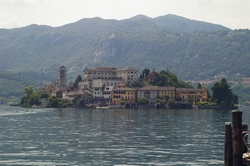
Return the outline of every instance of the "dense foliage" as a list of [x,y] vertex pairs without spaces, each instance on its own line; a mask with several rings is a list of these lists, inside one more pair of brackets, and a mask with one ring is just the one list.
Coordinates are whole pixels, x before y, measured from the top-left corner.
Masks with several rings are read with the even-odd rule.
[[19,96],[23,95],[23,91],[24,87],[31,85],[32,85],[35,87],[41,86],[42,84],[41,82],[36,79],[29,77],[31,76],[27,73],[7,72],[0,72],[0,96],[3,97],[18,96]]
[[81,75],[78,75],[73,84],[73,87],[76,89],[78,89],[78,82],[82,81],[82,79]]
[[25,92],[22,98],[21,99],[20,105],[28,107],[27,106],[39,105],[42,103],[39,101],[40,97],[39,94],[36,92],[34,90],[32,86],[28,86],[27,88],[26,86],[24,90]]
[[29,86],[24,88],[24,94],[21,99],[20,105],[24,107],[41,106],[41,101],[43,98],[48,99],[48,107],[55,108],[62,107],[66,107],[68,105],[72,105],[72,103],[71,103],[67,100],[55,97],[54,96],[50,97],[49,96],[48,94],[44,93],[41,90],[43,89],[35,90],[34,90],[32,86]]
[[[144,68],[146,69],[142,70],[142,73],[139,78],[139,81],[142,82],[144,81],[154,86],[162,86],[160,87],[166,86],[170,86],[178,88],[180,87],[187,88],[194,88],[193,85],[191,85],[188,81],[187,83],[183,81],[178,79],[176,75],[171,72],[167,69],[168,70],[163,70],[159,72],[156,72],[155,69],[155,67],[152,72],[148,68]],[[142,85],[142,83],[139,83],[139,85]]]
[[226,79],[224,78],[217,82],[215,83],[212,88],[212,93],[213,101],[217,103],[217,105],[226,106],[235,106],[233,105],[238,104],[238,96],[236,94],[232,93],[232,90],[230,89],[230,85],[228,84]]

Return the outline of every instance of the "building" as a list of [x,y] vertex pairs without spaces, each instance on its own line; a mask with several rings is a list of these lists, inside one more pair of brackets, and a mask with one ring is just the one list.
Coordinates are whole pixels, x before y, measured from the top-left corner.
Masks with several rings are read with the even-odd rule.
[[176,97],[178,97],[182,99],[182,101],[188,102],[199,101],[207,101],[208,97],[207,90],[205,89],[198,89],[182,88],[176,88]]
[[66,77],[66,67],[62,66],[59,68],[59,86],[64,87],[65,87],[67,82]]
[[[53,96],[60,98],[66,99],[70,101],[81,98],[85,100],[86,103],[94,104],[98,103],[102,104],[121,105],[123,102],[125,105],[129,105],[128,108],[134,107],[133,104],[138,102],[142,98],[148,99],[148,105],[152,106],[156,104],[157,98],[166,100],[173,99],[185,103],[185,102],[194,103],[201,101],[207,101],[208,97],[208,93],[206,89],[201,89],[179,88],[164,86],[166,87],[152,86],[146,86],[136,89],[132,88],[138,79],[138,71],[132,68],[123,68],[101,67],[96,68],[92,69],[84,69],[84,81],[78,82],[78,89],[73,89],[70,85],[66,85],[66,67],[62,66],[59,69],[59,77],[58,81],[54,84],[46,85],[43,91],[50,94],[50,97]],[[152,72],[149,78],[152,81],[158,78],[158,73]]]
[[161,98],[165,98],[166,100],[166,98],[170,99],[171,98],[175,98],[175,92],[176,88],[174,87],[158,87],[158,96]]
[[87,67],[84,71],[84,80],[89,83],[87,83],[85,84],[89,86],[89,88],[93,88],[94,87],[90,87],[94,84],[90,82],[94,81],[92,80],[100,79],[104,82],[105,80],[105,85],[117,87],[118,84],[123,83],[127,84],[129,86],[133,86],[138,79],[138,70],[131,68],[122,68],[104,67],[100,67],[92,69],[87,69]]
[[115,105],[121,105],[122,102],[127,103],[135,103],[136,101],[136,89],[122,86],[118,86],[120,87],[113,89],[112,94],[112,104]]
[[196,101],[198,102],[201,101],[199,102],[203,101],[207,101],[207,90],[205,89],[191,89],[187,88],[188,96],[188,100],[189,102]]
[[146,98],[149,102],[150,106],[151,105],[155,104],[157,98],[158,92],[158,86],[145,86],[143,87],[138,89],[137,92],[137,96],[138,100],[141,98]]
[[116,69],[116,75],[117,77],[122,79],[127,85],[132,86],[134,85],[132,84],[135,84],[138,79],[138,70],[132,68],[126,67],[128,68],[120,68]]
[[250,83],[250,77],[243,77],[242,80],[242,84],[248,85],[247,84],[249,85]]

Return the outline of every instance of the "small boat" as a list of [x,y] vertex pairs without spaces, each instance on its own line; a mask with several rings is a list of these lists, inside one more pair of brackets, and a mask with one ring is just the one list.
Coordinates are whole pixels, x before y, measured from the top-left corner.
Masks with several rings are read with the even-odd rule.
[[95,107],[98,109],[105,109],[109,108],[109,105],[99,105]]

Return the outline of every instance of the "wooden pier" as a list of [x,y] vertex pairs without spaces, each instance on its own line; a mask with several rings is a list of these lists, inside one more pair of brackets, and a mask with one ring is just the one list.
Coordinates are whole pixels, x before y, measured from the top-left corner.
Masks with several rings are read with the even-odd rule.
[[224,154],[224,165],[227,166],[250,166],[250,153],[247,139],[248,135],[248,125],[242,123],[242,111],[236,110],[232,112],[232,122],[226,122],[225,125],[225,133]]
[[19,107],[21,105],[19,104],[10,104],[11,107]]

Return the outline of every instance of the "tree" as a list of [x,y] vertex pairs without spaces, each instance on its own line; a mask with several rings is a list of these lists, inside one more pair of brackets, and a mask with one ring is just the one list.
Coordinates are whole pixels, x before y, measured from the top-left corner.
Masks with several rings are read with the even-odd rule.
[[150,69],[146,68],[145,68],[143,73],[146,75],[144,75],[147,82],[149,74],[150,73]]
[[199,82],[197,86],[198,89],[202,89],[202,86]]
[[33,87],[31,86],[27,86],[29,87],[25,87],[24,91],[25,89],[25,95],[27,95],[27,97],[30,97],[31,95],[34,91]]
[[51,106],[49,107],[56,108],[59,106],[59,99],[55,97],[54,97],[50,98],[49,104]]
[[29,106],[33,105],[33,97],[31,100],[31,97],[34,92],[33,87],[31,86],[27,86],[29,87],[25,87],[24,90],[25,91],[24,94],[21,99],[20,105],[28,107],[26,106]]
[[140,105],[146,105],[150,102],[145,98],[139,98],[138,103]]
[[78,89],[78,82],[82,81],[82,78],[80,74],[79,74],[75,81],[74,82],[73,87],[76,89]]
[[49,98],[49,95],[45,93],[42,93],[40,96],[41,100],[43,98]]
[[232,106],[238,103],[238,99],[237,95],[233,94],[231,88],[230,90],[230,85],[228,85],[227,80],[224,78],[223,78],[219,81],[221,82],[216,82],[212,87],[212,93],[213,101],[217,103],[217,105]]
[[29,98],[29,104],[30,106],[34,105],[38,105],[37,106],[41,104],[40,99],[39,101],[40,97],[39,94],[38,94],[34,92],[34,94],[33,92]]

